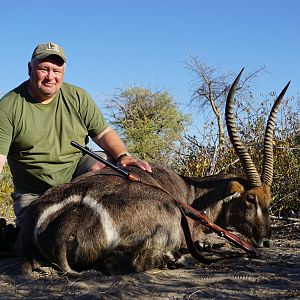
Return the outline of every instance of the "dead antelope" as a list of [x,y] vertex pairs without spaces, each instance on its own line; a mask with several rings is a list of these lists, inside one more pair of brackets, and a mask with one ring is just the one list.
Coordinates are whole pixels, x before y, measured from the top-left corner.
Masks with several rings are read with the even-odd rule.
[[[260,177],[246,149],[238,136],[233,111],[233,98],[241,73],[234,82],[228,95],[226,106],[226,122],[231,142],[243,166],[245,175],[228,174],[197,178],[183,177],[156,164],[152,164],[153,173],[151,174],[136,168],[128,168],[130,172],[140,178],[142,182],[130,182],[113,170],[108,168],[81,176],[73,181],[51,189],[28,207],[17,245],[24,260],[25,269],[30,272],[37,261],[48,261],[65,272],[81,271],[90,268],[97,268],[107,273],[137,272],[178,262],[180,256],[179,250],[186,246],[181,224],[181,213],[173,201],[173,197],[181,200],[199,210],[205,209],[207,217],[222,227],[232,226],[258,246],[262,246],[266,240],[270,238],[271,230],[268,209],[271,198],[270,190],[273,174],[273,153],[272,146],[275,117],[279,104],[287,89],[287,85],[276,100],[268,120],[264,143],[264,155],[262,176]],[[190,222],[193,240],[201,240],[203,232],[201,226]]]

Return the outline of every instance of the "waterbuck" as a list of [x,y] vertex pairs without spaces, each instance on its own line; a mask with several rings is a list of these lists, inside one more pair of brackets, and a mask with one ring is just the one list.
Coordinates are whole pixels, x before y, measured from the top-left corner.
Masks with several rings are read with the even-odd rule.
[[[287,89],[287,85],[276,100],[269,117],[266,127],[262,176],[260,177],[245,147],[238,136],[233,111],[233,97],[241,75],[242,71],[231,86],[226,105],[226,122],[230,139],[238,157],[241,160],[245,175],[225,174],[199,178],[185,177],[156,164],[152,164],[153,173],[149,173],[136,168],[127,168],[131,173],[140,178],[142,182],[131,182],[113,170],[108,168],[99,171],[88,173],[68,183],[52,188],[27,208],[17,245],[24,260],[25,269],[30,273],[37,261],[47,261],[58,267],[64,272],[82,271],[91,268],[97,268],[107,273],[138,272],[176,262],[181,257],[178,251],[186,245],[181,223],[182,216],[180,211],[174,202],[174,197],[200,210],[206,210],[206,216],[221,227],[232,226],[258,246],[262,246],[270,238],[271,230],[268,208],[271,200],[270,190],[273,174],[273,136],[275,117],[279,104]],[[203,231],[200,225],[191,221],[190,228],[193,240],[201,240]]]

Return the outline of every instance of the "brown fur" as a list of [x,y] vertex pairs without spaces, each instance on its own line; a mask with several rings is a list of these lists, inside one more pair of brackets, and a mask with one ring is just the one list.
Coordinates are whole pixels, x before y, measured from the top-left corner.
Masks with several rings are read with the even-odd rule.
[[[171,263],[175,263],[179,256],[178,251],[186,245],[181,226],[181,214],[174,202],[173,198],[161,190],[141,183],[131,182],[106,167],[104,170],[86,174],[69,183],[53,188],[27,208],[24,223],[18,239],[18,247],[26,263],[27,270],[29,265],[33,265],[38,261],[47,261],[58,266],[65,272],[79,271],[96,267],[109,274],[145,271],[152,268],[165,266]],[[160,186],[176,199],[187,203],[200,210],[206,210],[207,217],[225,227],[229,225],[233,226],[239,231],[257,244],[270,237],[270,228],[268,211],[263,209],[263,215],[259,217],[256,214],[259,199],[252,202],[247,201],[247,182],[244,177],[233,175],[218,175],[202,178],[181,177],[175,173],[160,166],[152,164],[153,174],[134,168],[130,168],[131,172],[141,178],[142,182]],[[109,244],[105,237],[105,230],[99,214],[93,208],[86,206],[83,202],[87,199],[94,199],[103,206],[111,218],[115,229],[119,236],[118,241],[114,244]],[[62,203],[67,199],[75,200],[48,215],[40,226],[36,241],[34,235],[37,223],[43,212],[54,205]],[[242,186],[246,191],[241,197],[227,201],[222,201],[228,194],[228,190],[233,194],[235,186],[240,188]],[[202,240],[203,228],[199,225],[193,224],[193,239]]]

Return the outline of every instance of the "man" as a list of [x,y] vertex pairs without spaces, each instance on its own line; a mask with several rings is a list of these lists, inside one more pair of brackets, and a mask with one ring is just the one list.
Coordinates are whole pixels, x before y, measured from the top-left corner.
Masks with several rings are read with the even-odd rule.
[[87,144],[88,136],[110,156],[123,167],[130,165],[151,172],[151,168],[147,162],[133,158],[128,154],[125,146],[116,133],[106,122],[101,113],[90,96],[82,89],[64,82],[64,75],[66,64],[66,58],[63,48],[54,43],[50,42],[45,44],[40,44],[34,49],[31,60],[28,64],[29,79],[1,98],[0,103],[0,173],[7,159],[13,177],[14,189],[12,196],[14,200],[14,210],[16,217],[16,225],[21,226],[22,216],[26,207],[49,188],[69,181],[73,178],[86,172],[102,168],[104,165],[90,157],[82,156],[81,152],[69,144],[73,140],[81,144]]

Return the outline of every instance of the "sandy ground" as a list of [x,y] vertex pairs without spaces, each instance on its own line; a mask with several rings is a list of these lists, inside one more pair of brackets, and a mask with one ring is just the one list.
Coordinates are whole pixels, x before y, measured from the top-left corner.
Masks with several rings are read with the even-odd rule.
[[185,269],[155,269],[148,272],[130,275],[106,276],[94,270],[84,272],[74,277],[58,274],[52,269],[46,267],[43,273],[35,272],[32,278],[22,274],[19,258],[15,257],[0,258],[0,299],[92,299],[300,299],[300,220],[293,221],[273,221],[273,243],[271,247],[261,250],[259,258],[250,258],[242,251],[228,244],[225,240],[214,235],[213,238],[215,245],[220,247],[210,251],[206,254],[210,256],[217,253],[225,254],[229,257],[209,266],[196,263]]

